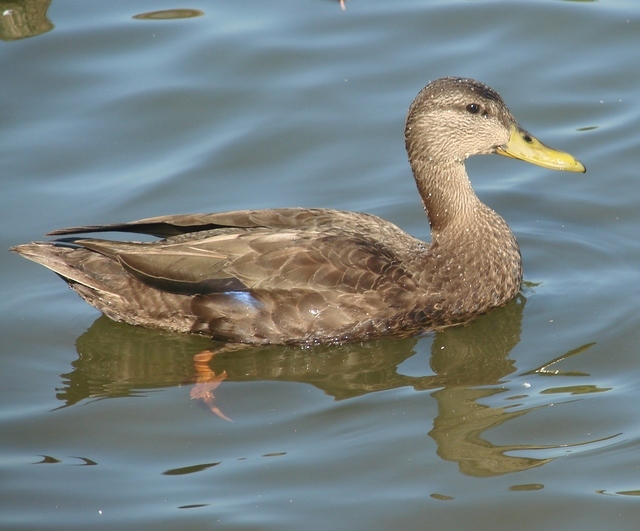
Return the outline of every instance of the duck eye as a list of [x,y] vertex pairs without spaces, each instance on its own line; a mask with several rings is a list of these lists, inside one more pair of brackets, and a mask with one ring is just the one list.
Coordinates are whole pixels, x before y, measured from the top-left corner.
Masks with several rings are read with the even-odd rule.
[[477,114],[480,110],[480,105],[476,103],[471,103],[466,106],[466,110],[470,113],[473,114]]

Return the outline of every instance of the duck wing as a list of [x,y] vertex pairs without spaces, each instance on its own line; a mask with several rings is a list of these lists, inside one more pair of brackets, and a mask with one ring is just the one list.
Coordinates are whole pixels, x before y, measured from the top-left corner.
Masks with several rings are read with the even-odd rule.
[[318,228],[340,226],[348,230],[366,230],[379,225],[392,225],[374,215],[327,209],[295,208],[282,208],[281,209],[241,210],[217,213],[172,215],[148,218],[121,224],[114,224],[82,226],[59,229],[49,232],[46,236],[60,236],[76,234],[108,232],[119,232],[143,234],[164,238],[190,233],[228,228],[254,228],[287,229]]
[[383,243],[348,232],[301,229],[286,229],[275,232],[270,228],[256,227],[252,228],[226,228],[186,234],[151,243],[119,242],[97,239],[74,239],[72,243],[103,255],[117,261],[125,271],[152,288],[187,295],[204,295],[229,292],[248,291],[265,293],[272,290],[308,290],[318,292],[350,293],[355,294],[383,290],[387,286],[413,291],[418,287],[396,253]]
[[172,330],[203,333],[222,340],[252,343],[300,343],[336,341],[394,333],[407,334],[425,326],[424,273],[428,254],[420,251],[421,243],[391,224],[371,215],[327,210],[280,209],[214,214],[158,217],[126,224],[83,227],[55,231],[55,235],[119,231],[166,236],[155,242],[114,241],[94,238],[66,237],[54,242],[26,244],[13,250],[55,271],[88,302],[113,319],[130,323]]

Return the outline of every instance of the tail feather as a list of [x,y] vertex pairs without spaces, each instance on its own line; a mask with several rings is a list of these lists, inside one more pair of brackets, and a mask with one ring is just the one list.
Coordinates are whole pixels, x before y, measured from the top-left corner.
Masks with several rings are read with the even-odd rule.
[[154,328],[159,328],[182,332],[192,332],[197,320],[191,311],[189,297],[151,289],[125,271],[117,260],[81,247],[74,247],[64,243],[54,242],[35,242],[14,247],[10,250],[55,272],[75,291],[87,302],[113,320]]
[[40,264],[58,274],[66,281],[81,284],[98,292],[105,291],[106,287],[93,276],[87,273],[81,265],[91,259],[91,252],[83,249],[66,245],[56,242],[34,242],[13,247],[9,249],[27,259]]

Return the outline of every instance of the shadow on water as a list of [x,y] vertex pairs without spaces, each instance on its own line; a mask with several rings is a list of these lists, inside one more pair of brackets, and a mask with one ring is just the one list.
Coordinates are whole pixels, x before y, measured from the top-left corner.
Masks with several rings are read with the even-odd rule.
[[[63,385],[56,396],[67,407],[84,400],[141,395],[147,390],[195,383],[190,395],[205,403],[209,409],[225,420],[224,405],[216,404],[213,390],[223,382],[280,381],[311,384],[337,400],[343,400],[383,390],[411,387],[417,391],[433,390],[432,396],[438,403],[438,414],[429,433],[438,446],[437,453],[442,459],[458,463],[461,472],[473,476],[493,476],[538,467],[556,458],[521,457],[510,454],[555,449],[592,443],[597,441],[545,446],[535,445],[496,445],[483,438],[484,432],[541,407],[518,408],[511,402],[507,407],[492,407],[480,402],[509,389],[505,378],[516,371],[515,362],[508,357],[520,340],[522,313],[527,299],[521,296],[502,309],[481,317],[466,326],[436,332],[431,346],[430,369],[423,376],[402,374],[401,365],[415,354],[418,339],[382,340],[363,343],[306,348],[286,347],[251,348],[213,343],[204,337],[162,333],[112,322],[102,316],[75,342],[79,358],[72,363],[73,371],[62,375]],[[591,345],[585,345],[546,363],[538,369],[525,374],[556,375],[582,377],[589,375],[578,372],[568,373],[552,369],[561,359],[583,352]],[[607,390],[582,385],[570,388],[564,387],[564,392],[598,392]]]
[[26,38],[33,37],[43,34],[52,30],[54,26],[47,16],[47,11],[51,4],[51,0],[31,0],[27,1],[5,0],[0,0],[0,40],[7,41],[13,41]]

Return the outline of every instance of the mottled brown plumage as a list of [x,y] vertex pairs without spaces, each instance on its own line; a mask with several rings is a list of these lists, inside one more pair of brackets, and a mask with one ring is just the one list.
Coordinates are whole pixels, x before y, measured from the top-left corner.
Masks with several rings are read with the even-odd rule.
[[159,217],[118,225],[80,227],[52,231],[53,236],[116,231],[154,235],[163,239],[149,243],[72,238],[21,245],[12,250],[55,271],[85,300],[114,320],[155,328],[206,334],[220,340],[249,343],[300,343],[342,342],[376,336],[406,336],[463,322],[506,303],[518,293],[523,276],[518,244],[503,218],[478,200],[465,173],[464,160],[474,154],[499,153],[558,169],[583,172],[585,168],[570,155],[545,147],[520,128],[496,92],[474,80],[445,77],[428,85],[417,95],[408,112],[405,134],[408,156],[433,233],[430,245],[412,237],[394,225],[373,215],[322,209],[280,209]]

